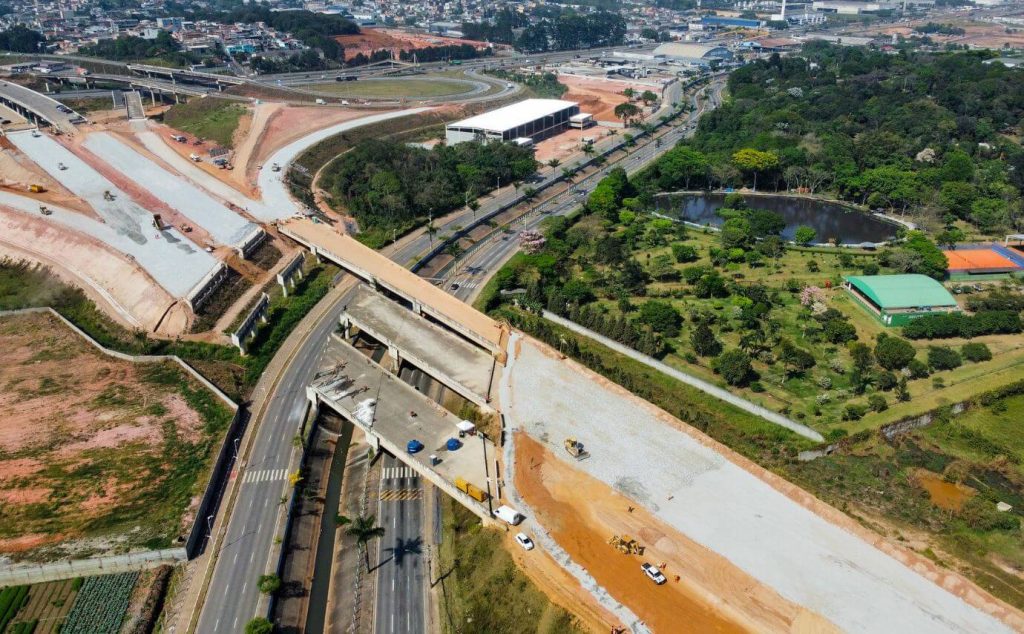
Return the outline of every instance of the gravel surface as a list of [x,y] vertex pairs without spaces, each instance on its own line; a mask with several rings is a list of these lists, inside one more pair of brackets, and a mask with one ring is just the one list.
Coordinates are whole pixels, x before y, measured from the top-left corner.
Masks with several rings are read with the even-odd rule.
[[698,436],[671,427],[667,415],[570,362],[558,360],[550,350],[524,338],[520,352],[502,378],[502,405],[510,429],[523,429],[561,455],[559,445],[566,436],[576,436],[593,455],[577,466],[633,499],[694,541],[724,556],[742,570],[776,590],[782,596],[821,615],[846,631],[868,632],[1011,632],[1004,623],[978,610],[849,531],[832,524],[698,440]]

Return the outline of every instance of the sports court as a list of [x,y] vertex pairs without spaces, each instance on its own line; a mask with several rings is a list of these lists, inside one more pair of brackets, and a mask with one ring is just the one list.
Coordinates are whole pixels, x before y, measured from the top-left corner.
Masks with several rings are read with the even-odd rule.
[[1015,273],[1024,269],[1024,254],[1010,247],[992,244],[990,245],[971,245],[944,251],[948,264],[948,271],[951,278],[975,277],[981,275],[998,275]]

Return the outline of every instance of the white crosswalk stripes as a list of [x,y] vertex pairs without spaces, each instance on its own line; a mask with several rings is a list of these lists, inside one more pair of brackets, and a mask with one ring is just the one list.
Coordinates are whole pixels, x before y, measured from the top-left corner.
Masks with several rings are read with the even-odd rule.
[[247,471],[243,477],[242,483],[254,483],[284,480],[287,474],[287,469],[272,469]]
[[415,478],[419,475],[411,468],[406,466],[400,467],[387,467],[383,468],[383,479]]

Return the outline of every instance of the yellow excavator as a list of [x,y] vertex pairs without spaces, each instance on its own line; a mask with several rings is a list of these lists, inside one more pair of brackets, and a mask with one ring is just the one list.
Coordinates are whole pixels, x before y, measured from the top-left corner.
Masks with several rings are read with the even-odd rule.
[[575,437],[567,437],[564,442],[564,448],[571,456],[578,460],[582,460],[589,457],[591,455],[585,449],[583,443],[579,442]]
[[628,535],[615,535],[607,542],[624,554],[644,555],[644,546],[640,545],[635,539]]

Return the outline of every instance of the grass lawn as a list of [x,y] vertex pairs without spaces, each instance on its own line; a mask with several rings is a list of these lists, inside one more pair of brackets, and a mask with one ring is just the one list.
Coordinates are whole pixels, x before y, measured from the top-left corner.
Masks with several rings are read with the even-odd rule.
[[192,98],[186,103],[174,105],[164,115],[164,122],[174,128],[202,138],[211,140],[224,147],[233,147],[233,136],[241,118],[248,110],[240,104],[211,97],[207,98]]
[[365,79],[349,82],[327,82],[308,84],[301,86],[307,89],[343,97],[380,98],[425,98],[456,95],[469,92],[474,89],[472,85],[463,81],[440,78],[413,78],[405,79],[386,78],[382,79]]
[[477,517],[447,496],[441,496],[444,528],[439,560],[441,579],[441,619],[444,632],[500,632],[504,634],[547,634],[579,632],[572,615],[553,603],[517,568],[510,555],[502,546],[502,534],[495,530],[484,528]]

